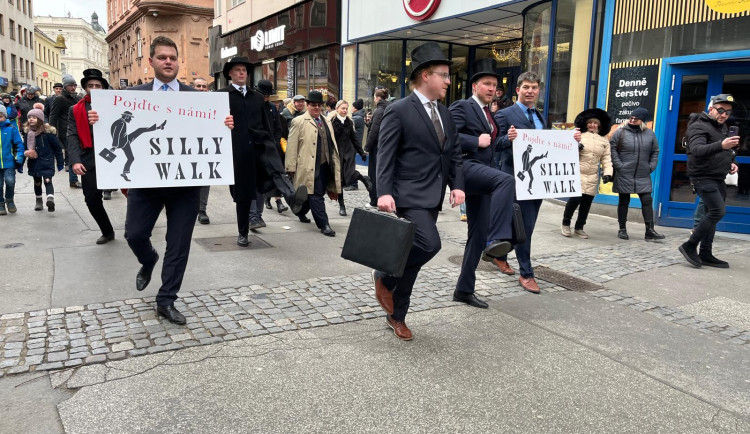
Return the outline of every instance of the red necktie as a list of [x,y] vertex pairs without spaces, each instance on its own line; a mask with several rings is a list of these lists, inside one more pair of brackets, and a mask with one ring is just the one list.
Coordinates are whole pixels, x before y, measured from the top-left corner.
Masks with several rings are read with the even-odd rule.
[[489,108],[486,106],[484,106],[484,110],[487,120],[488,121],[491,128],[491,143],[494,144],[497,134],[497,129],[494,124]]

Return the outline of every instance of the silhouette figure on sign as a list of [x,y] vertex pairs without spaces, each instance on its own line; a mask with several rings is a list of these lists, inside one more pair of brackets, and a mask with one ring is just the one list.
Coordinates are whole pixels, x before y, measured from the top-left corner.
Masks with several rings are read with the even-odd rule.
[[547,158],[548,152],[542,155],[541,154],[537,156],[530,160],[530,156],[532,149],[532,145],[528,145],[527,149],[522,155],[522,170],[517,173],[517,177],[522,181],[525,179],[524,172],[528,173],[529,181],[529,185],[527,190],[531,196],[532,192],[532,187],[534,178],[533,175],[532,168],[536,161],[545,158]]
[[109,162],[112,162],[117,156],[113,153],[118,149],[122,149],[127,159],[123,171],[121,175],[126,181],[130,182],[128,175],[130,172],[130,168],[134,160],[134,156],[131,147],[132,142],[141,134],[159,129],[163,130],[166,123],[166,120],[159,125],[155,124],[149,127],[139,128],[127,135],[127,124],[133,119],[133,114],[129,111],[125,111],[120,118],[113,123],[111,127],[112,143],[111,149],[105,149],[99,154]]

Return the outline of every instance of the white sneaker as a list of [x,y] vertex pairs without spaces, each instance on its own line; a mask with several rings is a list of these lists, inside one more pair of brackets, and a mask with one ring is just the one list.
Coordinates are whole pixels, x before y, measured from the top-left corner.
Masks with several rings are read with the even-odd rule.
[[563,236],[567,237],[571,237],[571,230],[570,226],[562,225],[561,226],[561,232]]
[[577,228],[574,232],[577,236],[583,239],[588,239],[589,237],[586,232],[582,229],[578,230]]

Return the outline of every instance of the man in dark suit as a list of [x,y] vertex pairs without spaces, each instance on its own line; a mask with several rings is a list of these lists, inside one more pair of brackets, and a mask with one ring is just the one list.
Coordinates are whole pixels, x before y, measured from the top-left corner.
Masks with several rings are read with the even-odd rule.
[[454,207],[464,202],[464,186],[460,142],[448,108],[436,102],[445,97],[450,82],[449,67],[452,62],[447,59],[437,43],[429,42],[415,48],[410,55],[413,68],[410,79],[414,91],[411,95],[390,105],[385,112],[379,134],[377,176],[378,207],[381,211],[394,212],[417,225],[414,240],[402,277],[395,277],[373,270],[376,298],[387,315],[386,321],[399,339],[410,340],[413,336],[405,322],[413,287],[421,267],[437,254],[441,245],[436,223],[438,214],[442,207],[446,185],[451,185],[450,202]]
[[[125,239],[141,265],[136,277],[136,290],[143,291],[150,282],[153,270],[160,256],[152,246],[150,239],[153,228],[162,210],[166,209],[167,216],[166,251],[161,275],[162,284],[156,297],[157,313],[173,323],[181,325],[186,324],[186,318],[173,306],[181,286],[188,260],[194,223],[198,213],[200,187],[161,187],[129,189],[125,226]],[[151,42],[149,64],[153,67],[155,78],[152,82],[134,87],[131,90],[180,92],[196,90],[191,87],[183,84],[176,79],[179,69],[177,45],[171,39],[159,35]],[[96,111],[89,111],[89,122],[92,124],[99,120]],[[224,122],[227,127],[233,128],[233,119],[229,115]]]
[[468,221],[468,237],[461,271],[452,300],[487,309],[487,303],[474,295],[476,277],[475,273],[480,257],[493,261],[509,252],[511,248],[514,189],[514,178],[493,166],[494,150],[499,140],[498,127],[493,120],[489,106],[495,93],[500,76],[495,73],[496,68],[494,59],[479,59],[473,66],[474,73],[469,81],[472,89],[472,96],[468,99],[456,101],[450,108],[453,121],[459,134],[459,139],[463,153],[463,173],[466,190],[466,206]]
[[[546,129],[546,123],[536,106],[539,95],[541,79],[538,75],[532,72],[524,72],[518,78],[516,91],[518,98],[516,104],[498,111],[494,118],[499,128],[499,160],[500,170],[514,177],[513,148],[513,140],[517,138],[516,126],[523,129]],[[519,263],[520,273],[519,281],[524,290],[537,294],[541,291],[535,279],[530,260],[530,250],[532,235],[542,202],[540,199],[518,201],[523,217],[523,223],[526,234],[526,241],[515,246],[516,256]],[[575,131],[574,137],[579,143],[581,139],[580,131]],[[499,261],[507,266],[507,257],[500,257]]]

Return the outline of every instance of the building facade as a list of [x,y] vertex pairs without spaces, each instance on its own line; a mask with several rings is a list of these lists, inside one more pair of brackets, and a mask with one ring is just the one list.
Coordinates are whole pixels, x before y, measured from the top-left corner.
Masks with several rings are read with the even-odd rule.
[[34,29],[32,5],[32,0],[8,0],[0,3],[0,92],[16,92],[22,87],[28,85],[37,85],[36,78],[34,48]]
[[110,77],[113,86],[124,88],[153,80],[153,72],[148,63],[150,42],[158,36],[166,36],[175,41],[178,47],[180,65],[178,79],[188,85],[197,77],[207,78],[209,70],[209,30],[213,17],[213,0],[190,0],[181,2],[167,1],[107,0],[108,12],[109,33],[106,39],[108,44]]
[[[364,98],[369,108],[375,86],[386,86],[397,99],[410,94],[406,78],[411,71],[409,54],[414,47],[427,40],[437,41],[454,63],[451,68],[451,85],[445,103],[471,95],[467,82],[475,58],[495,57],[505,90],[515,96],[516,79],[522,71],[534,71],[542,77],[543,85],[538,107],[555,128],[569,128],[579,111],[596,106],[608,111],[614,122],[624,121],[636,107],[645,107],[655,116],[651,123],[661,146],[659,165],[653,175],[655,209],[658,224],[691,228],[695,200],[686,175],[686,152],[682,144],[689,114],[705,110],[711,96],[724,92],[733,93],[740,103],[729,122],[740,126],[741,145],[737,151],[738,176],[728,177],[727,214],[719,225],[719,230],[750,233],[750,133],[750,36],[744,31],[750,24],[750,3],[709,0],[476,0],[469,2],[430,0],[384,0],[376,2],[342,2],[342,49],[341,88],[344,99]],[[617,204],[610,184],[601,186],[596,202]],[[631,200],[631,206],[640,207],[639,200]]]
[[286,0],[271,2],[260,0],[241,2],[233,0],[216,0],[216,17],[210,34],[211,58],[211,75],[215,78],[218,88],[227,85],[221,74],[223,64],[233,56],[242,56],[248,58],[253,67],[249,73],[252,85],[263,79],[271,81],[279,98],[291,97],[297,94],[307,95],[312,90],[321,91],[326,98],[340,99],[340,63],[341,47],[339,41],[341,23],[340,12],[341,2],[337,0]]
[[107,58],[107,44],[105,40],[106,32],[99,24],[97,14],[93,12],[90,24],[81,18],[61,17],[52,17],[38,16],[34,18],[34,24],[50,38],[56,41],[59,36],[63,37],[67,48],[63,50],[60,62],[61,74],[71,74],[78,82],[83,76],[83,71],[90,68],[102,70],[106,79],[109,73]]
[[51,95],[53,92],[53,87],[55,83],[61,83],[62,79],[61,64],[61,51],[66,49],[64,37],[60,34],[54,41],[35,26],[34,33],[34,38],[36,61],[37,86],[39,86],[43,95]]

